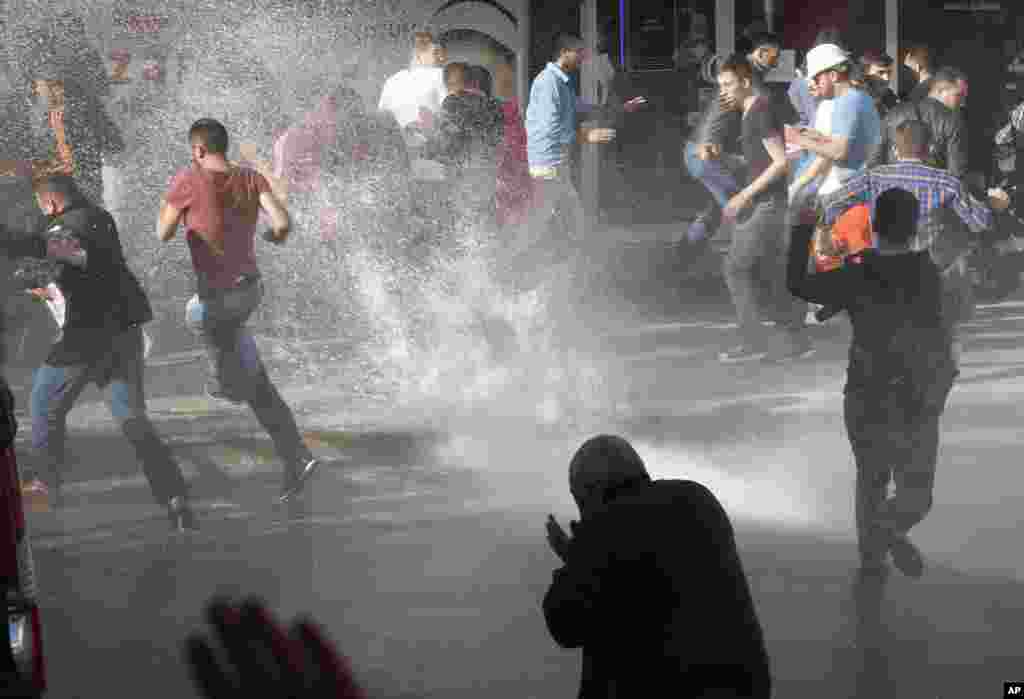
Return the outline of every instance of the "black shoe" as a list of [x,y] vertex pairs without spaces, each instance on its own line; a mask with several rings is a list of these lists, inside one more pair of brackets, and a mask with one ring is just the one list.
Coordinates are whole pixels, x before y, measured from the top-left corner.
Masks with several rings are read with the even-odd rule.
[[176,533],[186,533],[198,530],[195,516],[184,497],[180,496],[171,499],[168,505],[168,513],[171,525],[172,531]]
[[279,503],[286,503],[291,501],[298,497],[302,492],[306,483],[315,473],[321,464],[319,460],[314,458],[309,460],[305,465],[300,473],[293,479],[288,479],[283,487],[280,495],[278,499]]
[[909,539],[906,535],[894,535],[890,544],[890,552],[894,566],[905,576],[915,579],[920,579],[923,575],[925,566],[923,557],[919,549]]

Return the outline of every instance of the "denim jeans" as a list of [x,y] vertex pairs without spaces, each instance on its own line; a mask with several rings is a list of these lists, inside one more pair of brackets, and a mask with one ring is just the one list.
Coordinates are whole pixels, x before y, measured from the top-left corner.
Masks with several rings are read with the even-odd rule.
[[[904,535],[914,526],[922,521],[931,508],[938,452],[940,418],[953,385],[955,375],[949,373],[937,376],[924,399],[909,397],[897,389],[886,391],[848,390],[844,400],[844,420],[856,463],[856,521],[861,568],[876,569],[883,566],[888,553],[888,543],[894,535]],[[895,495],[887,500],[887,490],[890,479],[895,481]]]
[[227,395],[245,401],[253,411],[261,425],[272,438],[277,452],[284,464],[286,481],[297,477],[298,468],[312,457],[299,432],[293,413],[269,378],[261,359],[254,338],[244,325],[262,300],[263,292],[262,282],[255,280],[237,288],[204,295],[188,306],[186,318],[188,325],[202,337],[209,353],[211,372]]
[[724,275],[736,310],[740,333],[745,344],[758,345],[765,339],[761,323],[762,313],[774,320],[783,328],[791,332],[799,331],[803,327],[807,304],[790,294],[786,286],[786,267],[789,232],[785,225],[786,205],[780,201],[765,199],[743,213],[734,228],[731,246],[724,264]]
[[702,183],[714,199],[709,212],[719,212],[739,190],[736,174],[731,167],[728,159],[722,159],[702,160],[697,157],[697,143],[687,143],[685,147],[685,163],[690,176]]
[[43,365],[35,371],[30,403],[33,451],[40,469],[30,477],[38,477],[54,489],[60,489],[65,459],[66,417],[85,388],[94,381],[103,389],[109,379],[109,407],[140,460],[154,497],[160,504],[166,504],[171,498],[186,495],[186,484],[180,469],[167,446],[156,432],[147,415],[144,391],[143,337],[141,327],[136,326],[123,332],[113,339],[109,354],[93,364],[62,366]]

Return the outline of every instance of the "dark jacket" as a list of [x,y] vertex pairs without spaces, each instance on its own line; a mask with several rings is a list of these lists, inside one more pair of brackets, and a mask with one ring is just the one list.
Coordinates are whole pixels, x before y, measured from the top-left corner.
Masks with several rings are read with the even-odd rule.
[[945,169],[962,180],[968,173],[968,155],[966,126],[961,116],[935,99],[927,98],[918,102],[906,101],[890,111],[883,124],[881,143],[867,163],[868,170],[882,164],[897,162],[893,150],[896,128],[902,123],[912,120],[922,120],[931,130],[932,139],[930,164],[941,169]]
[[438,159],[457,168],[472,166],[497,167],[498,147],[504,138],[504,115],[500,103],[492,98],[468,92],[456,95],[448,95],[443,102],[439,122],[438,135],[435,145]]
[[809,244],[814,231],[812,225],[798,225],[793,228],[787,266],[787,287],[793,295],[804,300],[848,311],[853,327],[853,336],[849,356],[848,378],[845,392],[867,392],[881,399],[899,390],[927,401],[931,392],[957,374],[951,351],[952,338],[949,325],[943,317],[943,282],[938,268],[927,251],[884,256],[872,249],[847,257],[842,267],[828,272],[808,273]]
[[566,566],[556,571],[542,606],[549,631],[560,647],[584,649],[580,699],[699,696],[702,689],[715,687],[739,689],[737,696],[766,699],[770,696],[770,671],[761,629],[727,515],[713,495],[697,482],[664,480],[631,485],[611,494],[604,508],[575,527]]
[[[108,212],[83,202],[50,219],[46,228],[42,233],[17,238],[4,230],[0,246],[9,256],[36,258],[42,262],[38,267],[24,267],[19,273],[22,286],[27,289],[43,287],[54,280],[66,299],[66,321],[60,337],[47,358],[47,363],[56,366],[89,363],[99,360],[109,351],[110,343],[117,334],[135,325],[140,325],[152,320],[152,312],[147,296],[125,260],[115,222]],[[71,245],[84,252],[84,266],[48,258],[48,244],[58,240],[70,241]]]

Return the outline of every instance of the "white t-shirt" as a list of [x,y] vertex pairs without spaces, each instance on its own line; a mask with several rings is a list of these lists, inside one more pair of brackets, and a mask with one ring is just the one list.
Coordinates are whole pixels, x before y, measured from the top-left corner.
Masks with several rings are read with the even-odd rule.
[[404,128],[419,119],[419,109],[424,107],[436,115],[440,113],[443,100],[448,94],[443,78],[443,68],[433,66],[414,66],[394,74],[386,81],[383,87],[378,107],[381,111],[388,111],[394,115],[400,127]]
[[[813,129],[825,135],[831,135],[832,131],[831,127],[834,104],[834,100],[822,100],[817,107]],[[829,194],[839,189],[845,177],[842,168],[833,163],[819,188],[817,193],[819,197]]]

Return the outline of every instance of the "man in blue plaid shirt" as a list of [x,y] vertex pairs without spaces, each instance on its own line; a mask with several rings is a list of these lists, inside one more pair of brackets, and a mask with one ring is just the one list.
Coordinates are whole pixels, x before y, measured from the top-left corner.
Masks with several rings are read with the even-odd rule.
[[[974,198],[962,181],[948,172],[925,164],[929,152],[930,130],[922,121],[907,121],[896,128],[895,143],[898,162],[858,173],[844,183],[839,190],[823,198],[824,226],[830,226],[850,207],[864,203],[870,206],[873,221],[875,202],[882,193],[892,188],[901,188],[914,194],[920,205],[918,229],[911,239],[911,249],[916,251],[928,250],[942,273],[945,286],[944,315],[954,335],[958,324],[968,319],[973,311],[966,260],[972,236],[992,226],[992,211],[990,206]],[[1002,194],[994,189],[990,194],[989,205],[1000,206]]]

